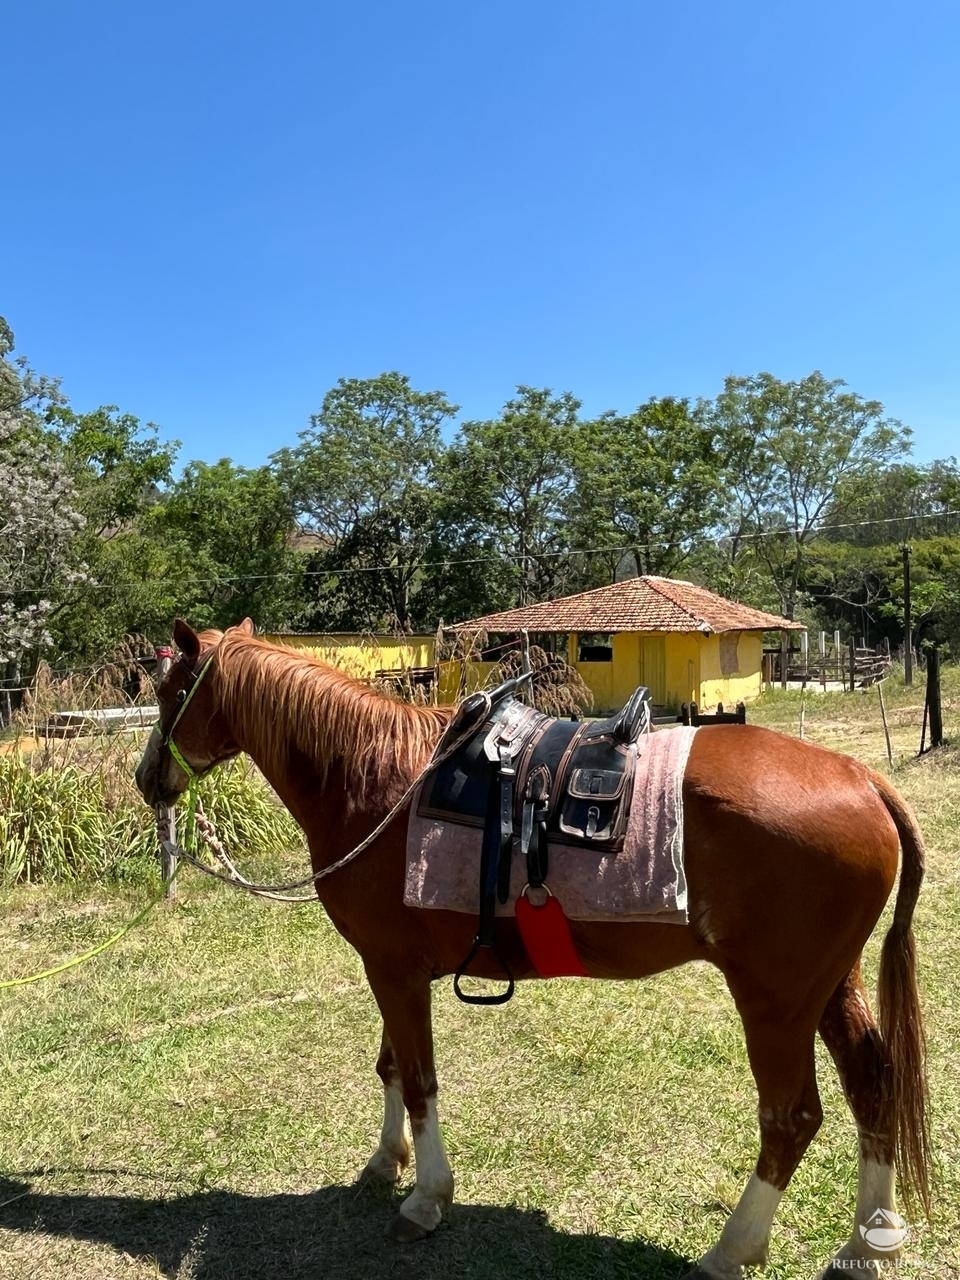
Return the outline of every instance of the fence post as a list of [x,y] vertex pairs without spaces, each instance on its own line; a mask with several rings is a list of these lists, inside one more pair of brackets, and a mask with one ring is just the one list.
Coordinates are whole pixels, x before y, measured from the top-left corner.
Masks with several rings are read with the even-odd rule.
[[892,767],[893,763],[892,748],[883,695],[882,686],[883,681],[879,678],[877,685],[882,724],[885,740],[888,762]]
[[852,693],[855,688],[856,682],[856,642],[855,637],[851,637],[849,645],[849,668],[850,690]]
[[904,612],[904,682],[907,687],[913,684],[913,644],[911,590],[910,561],[910,546],[905,543],[902,548],[903,566]]
[[[176,845],[176,811],[174,805],[166,806],[158,805],[156,808],[158,827],[161,839],[160,853],[161,875],[163,880],[168,882],[165,896],[169,902],[176,898],[176,881],[172,879],[177,868],[178,860],[175,854],[170,853],[163,843],[164,839],[174,846]],[[156,647],[157,662],[155,681],[158,688],[169,671],[173,661],[174,651],[169,647]]]
[[927,651],[926,703],[929,709],[930,739],[930,745],[932,749],[943,745],[943,736],[939,660],[939,653],[937,649],[932,648]]

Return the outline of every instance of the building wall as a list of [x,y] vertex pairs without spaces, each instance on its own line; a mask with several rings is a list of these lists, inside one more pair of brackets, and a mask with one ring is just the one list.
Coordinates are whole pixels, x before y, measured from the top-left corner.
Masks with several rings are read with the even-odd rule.
[[719,701],[728,706],[757,697],[762,690],[762,633],[727,633],[724,637],[699,633],[619,633],[612,637],[612,662],[576,662],[577,669],[594,695],[594,710],[601,713],[622,705],[639,683],[647,685],[656,704],[673,710],[694,700],[702,709],[713,709]]
[[[719,701],[726,707],[755,698],[762,692],[762,633],[744,632],[722,636],[697,633],[619,633],[612,636],[612,661],[573,662],[594,698],[593,714],[601,714],[621,707],[639,683],[648,685],[655,702],[672,710],[694,700],[703,710],[712,710]],[[267,639],[316,656],[360,679],[373,679],[380,670],[407,670],[435,666],[435,637],[429,634],[398,637],[357,633],[302,634],[268,634]],[[496,663],[473,661],[463,671],[459,662],[440,662],[437,696],[440,703],[450,703],[492,682]],[[576,638],[572,637],[567,656],[577,654]]]
[[435,637],[431,635],[415,635],[400,637],[359,633],[327,633],[323,634],[275,634],[265,636],[269,641],[310,654],[360,679],[373,679],[379,670],[404,670],[433,667],[435,658]]
[[[739,701],[748,702],[762,693],[762,633],[742,632],[701,637],[700,697],[696,700],[702,709],[712,710],[719,702],[729,709]],[[721,646],[731,646],[734,635],[736,639],[735,653]]]

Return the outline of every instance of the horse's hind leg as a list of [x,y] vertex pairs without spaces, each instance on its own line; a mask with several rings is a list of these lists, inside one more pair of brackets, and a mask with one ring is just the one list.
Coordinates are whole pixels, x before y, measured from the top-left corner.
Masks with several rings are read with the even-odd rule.
[[411,1147],[399,1073],[389,1037],[384,1027],[382,1034],[380,1052],[375,1067],[383,1085],[384,1095],[384,1117],[378,1148],[363,1170],[360,1181],[391,1184],[396,1183],[409,1162]]
[[823,1119],[816,1082],[814,1051],[814,1027],[810,1018],[787,1008],[769,1008],[758,1014],[738,1000],[745,1031],[749,1058],[758,1089],[761,1146],[757,1166],[715,1246],[704,1255],[687,1280],[740,1280],[743,1266],[762,1265],[766,1260],[773,1216],[789,1180]]
[[[851,1237],[834,1258],[846,1266],[829,1265],[821,1275],[822,1280],[851,1274],[853,1264],[859,1274],[872,1274],[870,1259],[894,1259],[899,1252],[894,1192],[893,1119],[884,1100],[883,1076],[888,1067],[887,1057],[864,991],[858,963],[837,988],[829,1000],[818,1028],[837,1066],[844,1092],[857,1124],[859,1137],[859,1170],[856,1214]],[[865,1237],[876,1214],[882,1219],[881,1229],[891,1233],[883,1239],[892,1246],[883,1250],[872,1248]]]

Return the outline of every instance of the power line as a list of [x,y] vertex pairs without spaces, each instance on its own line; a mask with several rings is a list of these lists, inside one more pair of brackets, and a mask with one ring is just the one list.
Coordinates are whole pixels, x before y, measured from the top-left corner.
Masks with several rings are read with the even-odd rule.
[[[453,568],[472,565],[534,562],[547,559],[585,557],[600,555],[624,555],[634,552],[682,549],[690,540],[679,539],[672,542],[661,541],[589,548],[572,548],[523,554],[504,552],[499,554],[421,562],[420,569]],[[244,574],[193,578],[165,577],[152,579],[152,584],[173,586],[179,589],[204,586],[226,586],[291,579],[336,578],[360,574],[383,573],[395,570],[401,566],[387,563],[367,566],[352,565],[314,570],[290,570],[264,574]],[[772,538],[896,524],[960,516],[960,509],[854,521],[749,531],[727,532],[700,539],[699,545],[718,545],[733,540],[746,542]],[[96,583],[87,583],[71,592],[63,593],[29,589],[0,591],[0,599],[25,598],[63,603],[93,593],[114,593],[124,589],[142,587],[145,580],[141,579]]]

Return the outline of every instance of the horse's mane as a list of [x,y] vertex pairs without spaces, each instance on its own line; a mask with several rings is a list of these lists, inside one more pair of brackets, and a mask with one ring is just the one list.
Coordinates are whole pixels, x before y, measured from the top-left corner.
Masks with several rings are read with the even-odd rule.
[[361,802],[366,794],[390,803],[425,764],[450,716],[450,708],[420,707],[393,699],[312,656],[230,629],[219,641],[215,633],[204,633],[202,642],[217,643],[218,684],[224,710],[248,742],[257,742],[264,764],[272,762],[281,767],[290,759],[292,747],[307,756],[323,780],[332,764],[339,763],[356,791],[354,799]]

